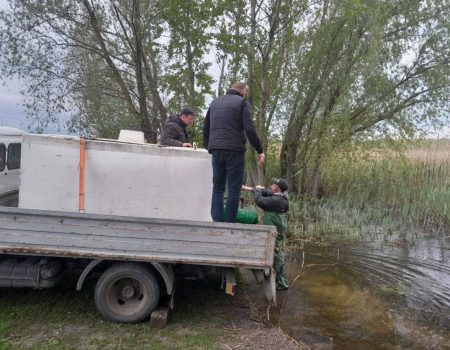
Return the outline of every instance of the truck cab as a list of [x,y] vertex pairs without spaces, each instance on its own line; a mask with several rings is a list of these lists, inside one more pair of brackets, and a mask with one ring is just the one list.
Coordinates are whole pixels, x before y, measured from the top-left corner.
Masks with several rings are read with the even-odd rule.
[[20,167],[21,161],[21,137],[24,132],[20,129],[7,127],[0,127],[0,200],[13,197],[17,197],[17,193],[19,188]]

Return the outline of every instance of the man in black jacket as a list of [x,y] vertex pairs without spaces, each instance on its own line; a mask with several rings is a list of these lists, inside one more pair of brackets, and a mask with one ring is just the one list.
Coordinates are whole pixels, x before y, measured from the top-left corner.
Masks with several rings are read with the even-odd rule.
[[248,102],[244,99],[247,91],[245,83],[236,83],[227,91],[226,95],[216,98],[211,104],[206,115],[203,127],[203,144],[212,155],[213,177],[213,190],[211,208],[211,214],[213,221],[223,221],[223,198],[226,185],[228,189],[226,206],[227,210],[226,222],[235,222],[238,209],[241,189],[243,183],[246,143],[247,137],[258,154],[258,162],[261,166],[264,161],[263,149],[250,114],[250,107]]
[[177,147],[192,147],[192,143],[190,141],[190,137],[186,129],[188,125],[192,125],[195,120],[195,113],[191,108],[187,107],[182,109],[179,115],[172,116],[168,118],[163,128],[163,131],[160,142],[161,145]]

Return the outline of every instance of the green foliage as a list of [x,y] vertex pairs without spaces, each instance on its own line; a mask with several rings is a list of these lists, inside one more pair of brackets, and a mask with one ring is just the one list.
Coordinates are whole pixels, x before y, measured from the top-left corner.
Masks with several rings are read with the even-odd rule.
[[[193,3],[174,1],[139,0],[131,3],[123,1],[107,3],[100,1],[80,1],[66,0],[61,2],[10,1],[11,10],[0,10],[0,49],[0,71],[3,77],[19,76],[29,82],[24,94],[28,97],[25,106],[30,117],[40,128],[70,116],[69,130],[76,131],[94,128],[100,132],[100,136],[114,137],[121,128],[141,129],[150,141],[156,142],[156,137],[169,112],[178,112],[180,108],[189,105],[198,110],[205,106],[205,94],[209,93],[212,78],[206,73],[210,64],[203,59],[209,44],[213,2],[208,1]],[[165,37],[166,33],[172,38],[168,43]]]
[[322,169],[322,178],[321,199],[317,200],[304,199],[291,201],[292,231],[302,235],[312,235],[326,232],[347,237],[360,238],[367,234],[399,231],[406,227],[431,230],[442,230],[450,226],[450,189],[448,180],[450,176],[450,160],[448,156],[449,141],[397,145],[404,150],[400,153],[390,151],[386,144],[378,142],[369,144],[350,155],[345,151],[328,158]]
[[166,48],[170,63],[167,68],[167,73],[164,77],[165,87],[171,94],[168,105],[169,111],[176,112],[185,106],[189,106],[198,111],[205,107],[205,94],[209,93],[213,78],[206,73],[211,63],[206,62],[204,58],[211,44],[212,36],[211,26],[213,25],[215,13],[215,3],[210,0],[205,0],[193,2],[178,0],[170,0],[163,3],[161,16],[168,26],[170,36],[170,40]]
[[265,180],[266,178],[265,184],[270,183],[271,179],[280,177],[281,172],[280,170],[279,155],[281,144],[279,140],[275,139],[270,139],[267,145],[266,144],[265,154],[267,158],[265,162]]
[[343,205],[364,209],[367,205],[386,208],[420,226],[435,225],[440,226],[450,224],[450,212],[448,208],[450,193],[447,180],[450,173],[450,165],[448,161],[438,163],[428,160],[413,160],[396,154],[385,156],[381,155],[377,158],[347,159],[344,155],[330,159],[323,170],[324,192],[327,196],[339,198]]
[[[295,42],[299,52],[292,66],[292,80],[297,76],[303,77],[289,94],[294,96],[288,100],[286,129],[281,156],[282,173],[299,184],[298,193],[308,192],[317,197],[317,183],[321,167],[329,154],[339,150],[356,139],[381,138],[396,135],[411,137],[425,121],[436,121],[448,104],[447,98],[449,83],[448,76],[450,67],[448,55],[434,44],[436,37],[434,29],[448,27],[449,7],[445,2],[426,3],[420,0],[407,2],[343,1],[317,5],[317,12],[311,13],[308,35]],[[444,34],[443,42],[450,43],[449,33]]]

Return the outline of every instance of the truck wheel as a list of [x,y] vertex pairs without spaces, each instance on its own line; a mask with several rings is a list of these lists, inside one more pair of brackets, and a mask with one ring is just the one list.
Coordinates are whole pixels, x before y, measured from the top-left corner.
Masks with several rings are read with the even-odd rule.
[[160,288],[158,283],[151,271],[142,265],[130,263],[128,264],[120,264],[114,265],[103,272],[96,285],[95,292],[95,302],[98,310],[105,319],[111,321],[129,323],[134,323],[142,321],[148,317],[158,303],[160,294]]

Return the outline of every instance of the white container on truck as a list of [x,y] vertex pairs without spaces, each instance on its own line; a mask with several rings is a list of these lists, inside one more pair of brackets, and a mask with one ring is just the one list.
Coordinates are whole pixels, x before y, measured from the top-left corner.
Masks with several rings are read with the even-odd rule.
[[[85,187],[85,213],[106,214],[187,220],[210,221],[210,206],[212,186],[212,175],[211,158],[206,150],[196,150],[185,148],[161,147],[151,144],[136,144],[111,140],[85,140]],[[53,136],[25,134],[22,141],[22,166],[19,196],[19,208],[55,210],[79,212],[80,138],[70,136]]]

